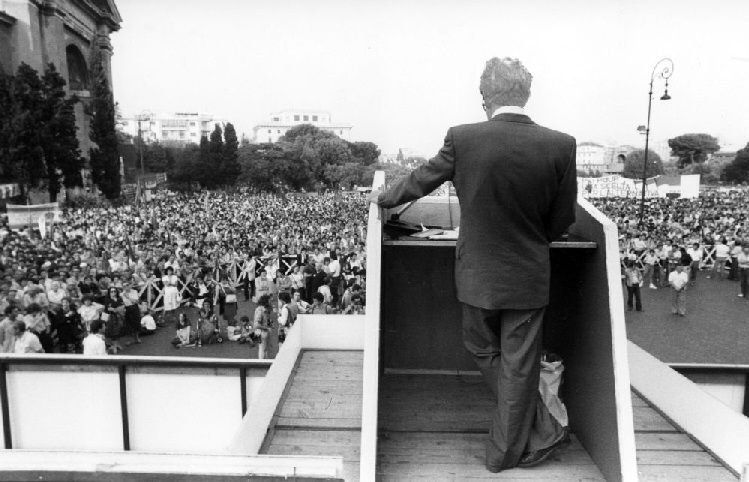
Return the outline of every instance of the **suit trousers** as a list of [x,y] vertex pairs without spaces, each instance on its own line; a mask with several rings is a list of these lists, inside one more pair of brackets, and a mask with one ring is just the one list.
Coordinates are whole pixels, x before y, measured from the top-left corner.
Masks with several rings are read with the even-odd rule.
[[545,307],[526,310],[490,310],[462,304],[463,317],[462,324],[464,343],[497,399],[497,408],[493,415],[486,451],[486,466],[495,470],[509,469],[516,466],[524,453],[546,448],[562,436],[563,428],[549,412],[539,394],[540,362],[542,346],[542,324]]

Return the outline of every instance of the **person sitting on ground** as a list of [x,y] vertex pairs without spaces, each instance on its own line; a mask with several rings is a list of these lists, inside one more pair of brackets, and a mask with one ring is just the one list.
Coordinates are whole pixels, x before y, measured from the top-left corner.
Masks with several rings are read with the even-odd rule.
[[83,355],[107,355],[107,349],[105,339],[102,332],[104,324],[102,321],[97,319],[90,324],[90,332],[83,341]]
[[144,316],[140,319],[141,329],[141,335],[145,336],[152,335],[157,331],[157,325],[153,316],[153,310],[149,309]]
[[194,346],[192,343],[193,336],[190,321],[184,313],[180,313],[175,338],[172,339],[171,343],[175,348],[179,348],[189,346]]

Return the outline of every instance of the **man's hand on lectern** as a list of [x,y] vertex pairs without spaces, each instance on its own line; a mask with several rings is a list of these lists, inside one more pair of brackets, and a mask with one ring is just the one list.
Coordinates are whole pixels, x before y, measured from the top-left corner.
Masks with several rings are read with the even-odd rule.
[[367,198],[369,203],[379,204],[379,197],[382,192],[378,190],[374,190],[369,193],[368,198]]

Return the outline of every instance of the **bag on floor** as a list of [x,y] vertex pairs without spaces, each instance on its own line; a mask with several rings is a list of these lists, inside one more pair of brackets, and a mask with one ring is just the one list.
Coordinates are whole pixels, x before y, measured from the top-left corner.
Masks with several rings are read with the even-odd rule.
[[553,361],[547,361],[542,359],[539,386],[539,390],[543,401],[549,411],[559,423],[563,427],[567,427],[569,424],[568,416],[566,408],[559,396],[559,391],[562,381],[562,374],[565,369],[561,360]]

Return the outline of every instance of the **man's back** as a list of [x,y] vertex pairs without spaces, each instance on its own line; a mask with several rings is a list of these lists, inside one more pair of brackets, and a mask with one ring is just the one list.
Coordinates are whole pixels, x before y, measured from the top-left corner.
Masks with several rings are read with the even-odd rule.
[[486,122],[451,128],[455,162],[453,180],[461,207],[460,235],[457,245],[456,281],[459,300],[488,309],[507,308],[523,309],[543,306],[548,303],[549,263],[548,243],[560,236],[574,219],[574,200],[576,196],[575,139],[569,136],[537,125],[526,116],[515,114],[501,114]]

